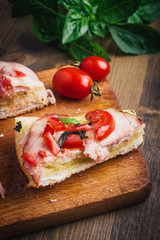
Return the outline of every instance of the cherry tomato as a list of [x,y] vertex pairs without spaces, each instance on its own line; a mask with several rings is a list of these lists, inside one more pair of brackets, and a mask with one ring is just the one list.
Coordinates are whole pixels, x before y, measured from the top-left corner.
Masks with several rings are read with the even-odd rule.
[[80,68],[81,69],[87,73],[92,77],[92,79],[97,81],[103,79],[107,77],[110,72],[110,66],[109,64],[104,58],[96,56],[90,56],[81,61]]
[[80,69],[71,67],[64,67],[66,68],[62,68],[55,73],[57,74],[54,75],[52,83],[53,83],[53,88],[60,94],[66,97],[74,99],[81,99],[89,95],[91,87],[93,83],[92,77]]
[[77,148],[82,148],[83,146],[83,142],[79,136],[74,134],[70,134],[72,135],[69,135],[65,141],[63,143],[62,148],[72,149]]
[[105,111],[99,110],[94,110],[96,111],[91,111],[87,113],[85,117],[86,117],[87,120],[93,123],[95,123],[95,134],[98,140],[100,141],[109,136],[114,129],[115,127],[115,122],[111,114]]

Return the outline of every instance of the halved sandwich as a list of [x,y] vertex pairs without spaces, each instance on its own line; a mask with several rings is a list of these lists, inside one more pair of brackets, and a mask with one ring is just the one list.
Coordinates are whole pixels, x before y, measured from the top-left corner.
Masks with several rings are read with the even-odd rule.
[[10,117],[29,112],[35,109],[39,109],[50,104],[55,104],[55,98],[51,90],[46,90],[43,83],[39,79],[35,73],[29,68],[18,63],[0,61],[0,119],[4,119]]
[[95,110],[79,116],[71,117],[57,115],[59,114],[46,115],[40,118],[32,117],[20,117],[16,118],[15,137],[17,155],[21,166],[28,179],[28,187],[37,187],[55,184],[55,183],[60,182],[71,176],[72,174],[81,172],[95,165],[108,160],[118,155],[127,153],[139,147],[143,143],[144,126],[143,122],[131,111],[121,111],[111,108],[106,110]]

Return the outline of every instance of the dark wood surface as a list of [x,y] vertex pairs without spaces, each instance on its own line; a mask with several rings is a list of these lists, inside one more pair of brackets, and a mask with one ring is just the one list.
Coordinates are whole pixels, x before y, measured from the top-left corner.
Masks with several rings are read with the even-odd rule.
[[[137,56],[131,56],[125,55],[117,48],[113,42],[108,43],[105,39],[103,43],[107,50],[112,60],[111,65],[111,72],[109,80],[117,96],[122,108],[134,108],[146,124],[145,133],[145,142],[141,148],[151,173],[152,185],[152,190],[149,196],[145,202],[126,208],[108,213],[104,213],[100,215],[51,228],[12,239],[16,240],[21,239],[26,240],[37,239],[82,239],[86,240],[93,239],[121,240],[125,239],[138,240],[144,239],[149,240],[156,240],[160,239],[160,204],[159,206],[160,193],[159,189],[160,185],[160,165],[159,160],[160,146],[159,142],[160,130],[160,65],[160,54]],[[19,19],[12,19],[10,6],[6,0],[0,0],[0,60],[9,61],[15,61],[28,66],[35,71],[39,71],[59,66],[70,63],[73,59],[65,53],[60,51],[53,45],[47,45],[39,41],[34,34],[32,28],[32,21],[31,17],[27,17]],[[160,30],[160,20],[152,25]]]

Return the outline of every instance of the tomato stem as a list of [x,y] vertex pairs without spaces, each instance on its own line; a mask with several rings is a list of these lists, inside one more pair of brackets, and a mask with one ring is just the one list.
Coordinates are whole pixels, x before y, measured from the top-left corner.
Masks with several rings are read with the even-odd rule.
[[94,95],[101,96],[100,90],[97,82],[95,81],[94,81],[92,86],[91,87],[90,94],[91,92],[91,100],[93,100],[93,97]]
[[80,62],[76,61],[78,62],[72,63],[70,65],[75,67],[80,68]]

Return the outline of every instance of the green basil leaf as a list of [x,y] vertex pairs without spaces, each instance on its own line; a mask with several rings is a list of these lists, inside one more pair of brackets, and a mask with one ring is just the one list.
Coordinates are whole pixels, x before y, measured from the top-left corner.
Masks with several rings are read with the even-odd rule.
[[73,118],[66,118],[58,117],[58,119],[59,119],[65,124],[70,124],[68,123],[73,124],[80,124],[80,123],[77,119]]
[[125,20],[137,10],[139,5],[139,0],[120,0],[122,1],[116,0],[108,1],[104,0],[101,0],[99,3],[98,10],[97,8],[97,13],[101,18],[104,21],[111,23],[117,23]]
[[85,34],[88,30],[89,19],[88,16],[86,17],[83,12],[76,12],[72,10],[68,13],[64,26],[62,36],[62,43],[68,43],[73,41],[79,38]]
[[139,8],[136,13],[144,20],[148,22],[152,22],[159,18],[160,16],[160,0],[149,0],[147,1],[143,1],[142,5]]
[[34,32],[39,39],[44,42],[50,42],[56,39],[57,39],[56,31],[54,30],[56,29],[51,26],[55,26],[56,22],[56,18],[54,17],[50,17],[48,21],[48,17],[34,15],[33,18],[33,28]]
[[72,9],[72,10],[79,11],[83,11],[87,13],[93,13],[94,15],[96,8],[97,10],[98,5],[97,0],[83,0],[79,1],[75,0],[58,0],[58,3],[64,6],[68,11]]
[[35,0],[9,0],[9,1],[12,5],[12,16],[15,17],[21,17],[23,16],[32,14],[37,15],[43,15],[47,16],[49,15],[53,15],[62,16],[58,12],[57,2],[52,0],[43,0],[39,1]]
[[22,123],[23,122],[19,121],[15,123],[17,124],[16,125],[14,129],[15,131],[20,132],[22,128]]
[[137,13],[136,11],[134,14],[129,17],[127,22],[130,23],[143,23],[142,19],[141,18]]
[[90,25],[90,28],[93,34],[94,33],[96,35],[104,38],[105,37],[106,29],[106,23],[104,21],[96,20],[97,21],[92,21]]
[[86,38],[81,38],[76,41],[72,42],[70,46],[70,50],[73,56],[80,62],[85,58],[88,56],[92,56],[94,55],[96,56],[100,56],[104,58],[109,62],[111,61],[105,50],[100,46],[97,44],[92,42]]
[[81,10],[81,1],[73,0],[58,0],[58,3],[62,5],[68,10],[73,9],[79,11],[77,10]]
[[81,0],[81,2],[80,0],[83,11],[85,11],[87,13],[92,13],[93,5],[92,6],[92,1],[88,0]]
[[156,53],[160,51],[160,33],[154,29],[146,25],[142,24],[121,24],[117,25],[114,25],[109,27],[109,29],[113,38],[122,51],[127,52],[125,53],[140,54],[151,54]]

